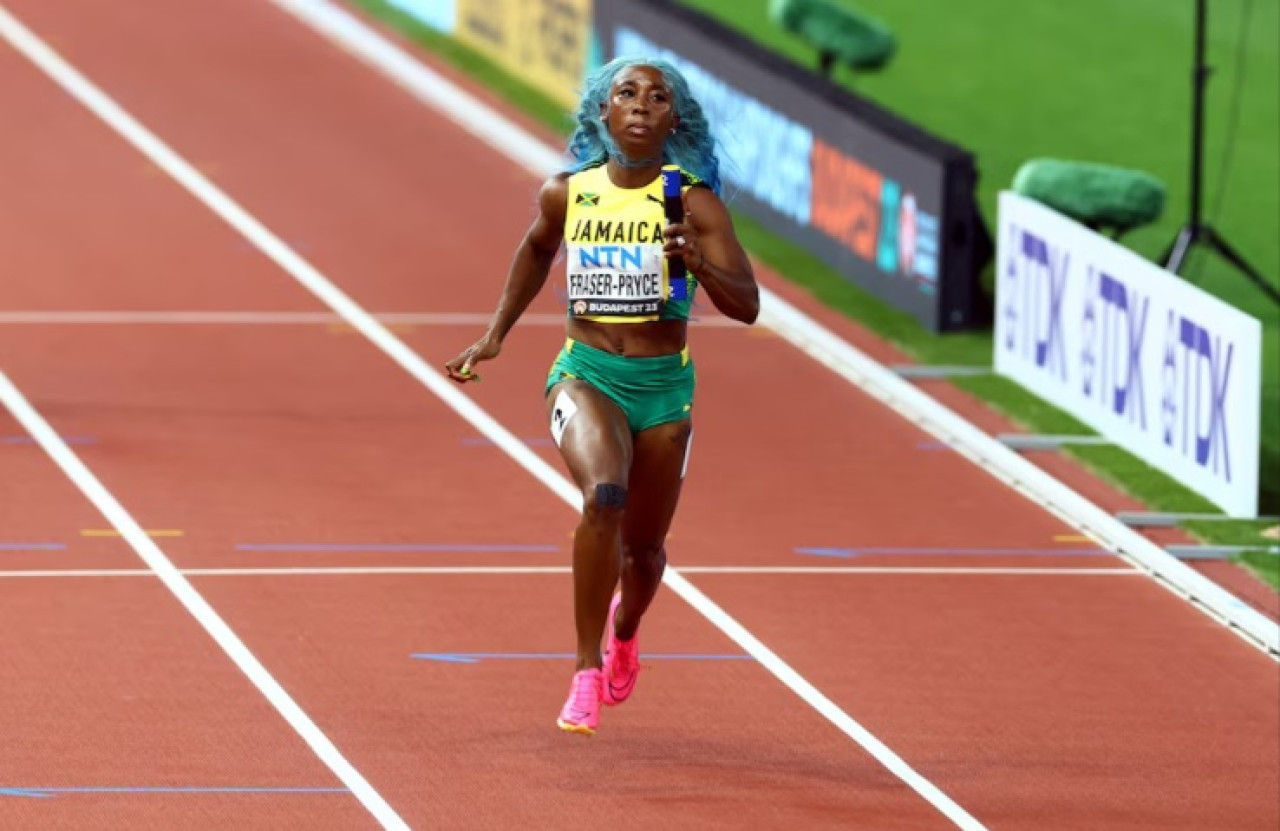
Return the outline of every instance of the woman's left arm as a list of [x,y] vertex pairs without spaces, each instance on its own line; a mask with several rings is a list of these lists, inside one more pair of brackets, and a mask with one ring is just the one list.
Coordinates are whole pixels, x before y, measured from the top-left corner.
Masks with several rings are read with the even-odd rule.
[[750,262],[737,238],[729,212],[717,195],[707,187],[692,187],[684,193],[685,217],[683,222],[667,226],[664,232],[667,241],[663,249],[667,257],[683,257],[687,270],[696,277],[717,309],[730,318],[749,324],[754,323],[759,313],[759,293]]

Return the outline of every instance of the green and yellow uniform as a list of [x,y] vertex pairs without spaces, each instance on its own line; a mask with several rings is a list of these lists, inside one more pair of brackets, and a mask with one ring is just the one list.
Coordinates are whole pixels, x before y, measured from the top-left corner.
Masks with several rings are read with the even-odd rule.
[[[693,276],[672,279],[663,253],[665,220],[661,176],[643,188],[620,188],[610,182],[605,164],[570,175],[564,237],[566,245],[566,282],[569,316],[606,324],[688,319],[697,283]],[[613,355],[569,339],[553,364],[544,389],[571,377],[592,384],[622,408],[633,432],[690,417],[696,376],[687,349],[670,356],[636,358]],[[682,192],[701,183],[695,177],[682,171]]]

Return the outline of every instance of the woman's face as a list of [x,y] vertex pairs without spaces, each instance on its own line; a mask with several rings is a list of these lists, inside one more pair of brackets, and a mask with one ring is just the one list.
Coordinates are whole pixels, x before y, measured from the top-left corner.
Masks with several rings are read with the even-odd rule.
[[603,113],[609,133],[615,142],[629,157],[637,159],[659,157],[664,142],[676,123],[673,94],[662,73],[654,67],[638,65],[626,68],[617,75],[611,87],[609,100]]

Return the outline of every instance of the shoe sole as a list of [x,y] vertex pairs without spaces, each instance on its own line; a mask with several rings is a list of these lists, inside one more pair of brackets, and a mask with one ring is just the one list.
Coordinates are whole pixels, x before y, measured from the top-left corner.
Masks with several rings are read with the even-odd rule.
[[563,731],[580,735],[592,736],[596,733],[595,729],[584,725],[569,723],[557,718],[557,725]]

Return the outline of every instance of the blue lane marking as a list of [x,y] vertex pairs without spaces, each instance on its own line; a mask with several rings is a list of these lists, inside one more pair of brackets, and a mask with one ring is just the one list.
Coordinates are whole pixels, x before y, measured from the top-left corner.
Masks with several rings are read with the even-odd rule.
[[[410,657],[414,659],[429,660],[441,662],[473,664],[486,660],[570,660],[577,656],[573,653],[510,653],[469,652],[465,653],[413,653]],[[755,660],[751,655],[742,654],[652,653],[641,653],[641,660]]]
[[38,551],[65,550],[66,545],[59,543],[18,543],[0,542],[0,551]]
[[64,787],[0,788],[0,796],[7,796],[44,799],[58,795],[75,793],[84,794],[166,794],[170,793],[199,794],[218,794],[235,793],[260,794],[348,794],[350,789],[342,788],[267,787],[209,787],[178,786],[174,787]]
[[[35,439],[29,436],[23,435],[5,435],[0,437],[0,444],[19,445],[36,444]],[[93,444],[97,441],[95,438],[87,436],[62,436],[62,441],[70,445],[78,445]]]
[[362,543],[342,544],[268,544],[248,543],[236,545],[236,549],[242,551],[277,552],[301,551],[318,552],[353,552],[357,551],[398,552],[474,553],[481,552],[558,552],[559,547],[547,545],[461,545],[439,544],[366,544]]
[[929,548],[882,547],[878,548],[826,548],[798,547],[793,550],[798,554],[814,556],[849,558],[861,556],[1060,556],[1115,556],[1109,551],[1098,548],[948,548],[943,547]]
[[[496,447],[495,443],[490,439],[482,437],[467,437],[462,439],[463,446],[480,447]],[[536,438],[524,438],[520,440],[524,445],[534,447],[553,446],[554,442],[550,437],[538,437]]]

